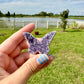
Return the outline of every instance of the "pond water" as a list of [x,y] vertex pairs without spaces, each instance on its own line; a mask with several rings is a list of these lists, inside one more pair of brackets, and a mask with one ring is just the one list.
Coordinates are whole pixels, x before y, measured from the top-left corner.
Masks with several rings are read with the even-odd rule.
[[[47,27],[47,23],[50,27],[56,27],[57,25],[57,21],[59,21],[60,23],[61,19],[60,18],[56,18],[44,17],[17,17],[15,18],[11,17],[9,18],[4,17],[0,18],[0,20],[6,21],[5,22],[5,23],[8,27],[11,26],[11,27],[15,25],[15,26],[19,28],[19,27],[23,27],[23,26],[28,24],[32,22],[35,23],[36,26],[38,26],[38,28],[46,28]],[[84,21],[84,20],[70,19],[68,19],[68,23],[71,24],[72,24],[73,21]],[[2,26],[0,26],[1,27],[5,26],[3,25],[2,25],[3,21],[1,24]],[[47,22],[48,20],[48,24]]]
[[[44,17],[17,17],[15,18],[11,17],[9,18],[5,17],[1,17],[0,20],[7,20],[14,21],[14,19],[17,21],[37,21],[35,20],[40,21],[61,21],[61,19],[57,18]],[[73,21],[78,19],[68,19],[68,21]],[[84,20],[78,20],[80,21],[84,21]]]

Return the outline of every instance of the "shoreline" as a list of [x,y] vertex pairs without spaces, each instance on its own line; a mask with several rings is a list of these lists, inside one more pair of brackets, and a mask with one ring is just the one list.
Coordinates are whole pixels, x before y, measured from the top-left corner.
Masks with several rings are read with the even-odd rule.
[[[62,17],[50,16],[52,17],[46,16],[22,16],[24,17],[19,16],[11,17],[13,16],[7,17],[3,16],[5,17],[0,17],[1,18],[20,18],[29,17],[33,17],[46,18],[56,18],[60,19]],[[66,19],[75,19],[80,20],[84,20],[84,16],[70,16]]]

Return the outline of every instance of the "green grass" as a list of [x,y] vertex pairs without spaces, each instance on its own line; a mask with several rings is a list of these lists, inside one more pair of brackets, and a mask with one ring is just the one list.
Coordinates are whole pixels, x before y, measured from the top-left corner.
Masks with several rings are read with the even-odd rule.
[[18,30],[7,29],[5,28],[1,29],[0,27],[0,34],[5,34],[5,36],[0,36],[0,43],[1,43],[10,36],[15,32]]
[[84,15],[83,17],[77,16],[79,17],[73,16],[69,16],[69,19],[73,19],[84,20]]
[[[61,29],[54,29],[56,28],[48,29],[44,28],[46,29],[44,29],[40,28],[42,29],[36,29],[32,32],[33,36],[35,31],[39,31],[40,35],[34,37],[43,37],[45,34],[54,30],[58,32],[56,34],[50,45],[50,50],[49,54],[54,55],[55,57],[54,61],[46,68],[42,70],[36,74],[31,77],[28,82],[28,84],[84,84],[84,30],[80,29],[69,29],[65,30],[68,32],[61,32],[60,33]],[[6,33],[6,35],[4,36],[0,36],[0,43],[10,36],[11,34],[17,31],[18,30],[6,30],[2,29],[4,30],[0,30],[0,33]]]

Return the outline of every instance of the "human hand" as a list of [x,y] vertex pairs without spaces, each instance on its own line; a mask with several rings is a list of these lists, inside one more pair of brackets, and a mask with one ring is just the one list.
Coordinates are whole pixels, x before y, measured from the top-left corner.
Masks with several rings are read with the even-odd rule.
[[34,30],[35,26],[32,22],[31,24],[28,25],[23,28],[17,32],[15,33],[0,45],[0,81],[1,79],[0,84],[26,84],[28,79],[33,75],[31,74],[33,74],[39,71],[45,67],[46,67],[52,62],[54,58],[51,56],[49,56],[45,55],[47,58],[46,62],[42,64],[40,64],[40,61],[39,63],[38,58],[40,58],[40,56],[43,56],[43,54],[36,54],[34,55],[28,52],[29,51],[21,52],[23,49],[27,49],[28,47],[28,45],[23,35],[23,32],[32,32]]

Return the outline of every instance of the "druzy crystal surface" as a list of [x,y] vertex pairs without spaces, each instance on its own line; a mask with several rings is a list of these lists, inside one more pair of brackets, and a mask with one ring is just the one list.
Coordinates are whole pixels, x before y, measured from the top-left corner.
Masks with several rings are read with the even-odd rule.
[[38,52],[42,54],[48,54],[49,50],[49,45],[53,38],[56,33],[56,31],[53,31],[49,33],[44,36],[40,42],[31,34],[28,32],[24,32],[23,34],[28,42],[29,44],[28,51],[33,54],[37,53]]

